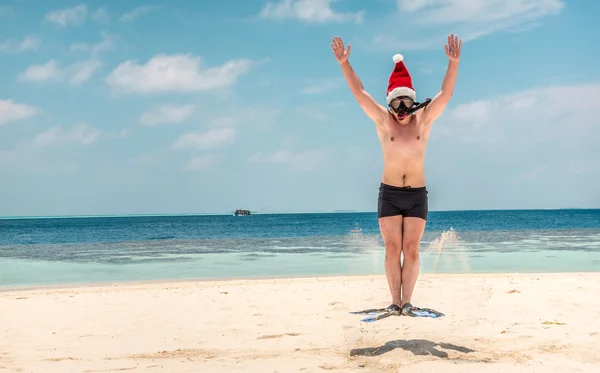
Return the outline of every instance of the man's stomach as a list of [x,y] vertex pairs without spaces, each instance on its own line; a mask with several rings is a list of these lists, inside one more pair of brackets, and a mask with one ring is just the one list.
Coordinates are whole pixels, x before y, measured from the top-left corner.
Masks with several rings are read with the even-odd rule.
[[422,187],[426,185],[423,163],[405,164],[393,162],[388,162],[387,165],[384,161],[384,168],[382,178],[382,182],[389,185],[398,186]]

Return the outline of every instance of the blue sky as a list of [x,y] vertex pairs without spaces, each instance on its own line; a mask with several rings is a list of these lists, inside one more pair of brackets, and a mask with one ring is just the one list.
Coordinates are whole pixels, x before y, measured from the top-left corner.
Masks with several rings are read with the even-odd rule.
[[394,53],[403,53],[420,101],[439,92],[448,62],[443,50],[447,35],[455,32],[464,42],[456,89],[451,103],[433,127],[425,164],[431,210],[600,207],[600,119],[600,73],[596,63],[600,57],[600,36],[594,30],[600,3],[593,1],[531,0],[378,0],[367,2],[344,0],[315,0],[127,1],[4,0],[0,6],[0,179],[0,216],[33,215],[195,213],[228,212],[240,207],[260,212],[296,212],[344,210],[375,211],[382,166],[381,153],[375,129],[351,95],[328,45],[336,34],[352,45],[350,61],[369,92],[383,105]]

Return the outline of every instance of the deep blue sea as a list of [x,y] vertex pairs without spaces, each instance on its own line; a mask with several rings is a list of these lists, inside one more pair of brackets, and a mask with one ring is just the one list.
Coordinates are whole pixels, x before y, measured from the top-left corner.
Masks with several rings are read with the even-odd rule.
[[[376,213],[316,213],[312,214],[259,214],[248,216],[216,215],[37,218],[0,218],[0,287],[10,287],[100,282],[181,279],[199,279],[369,274],[383,274],[384,247],[378,228]],[[575,272],[600,271],[600,210],[570,210],[480,211],[430,212],[421,247],[421,273],[449,273],[470,272],[485,273],[534,272]]]

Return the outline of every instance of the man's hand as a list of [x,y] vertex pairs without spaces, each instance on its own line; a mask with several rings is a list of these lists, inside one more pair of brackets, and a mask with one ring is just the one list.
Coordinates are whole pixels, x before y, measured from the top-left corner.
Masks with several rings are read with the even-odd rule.
[[448,42],[449,43],[444,46],[447,57],[452,61],[458,62],[460,59],[460,53],[462,45],[462,40],[459,40],[458,36],[454,36],[454,34],[452,34],[448,36]]
[[348,59],[350,52],[350,44],[346,50],[342,40],[340,37],[333,37],[331,45],[330,45],[339,64],[350,89],[356,99],[363,110],[378,126],[382,126],[387,114],[387,110],[375,101],[371,95],[366,92],[362,83],[351,67]]
[[442,84],[441,91],[437,94],[423,111],[423,113],[426,122],[430,124],[438,118],[445,109],[450,100],[454,90],[457,74],[460,57],[462,42],[458,37],[453,34],[448,36],[448,44],[445,45],[445,50],[446,54],[449,59],[448,68]]
[[349,43],[347,50],[344,46],[342,39],[339,37],[334,37],[331,44],[330,45],[334,53],[334,55],[337,61],[341,64],[347,61],[349,56],[351,47]]

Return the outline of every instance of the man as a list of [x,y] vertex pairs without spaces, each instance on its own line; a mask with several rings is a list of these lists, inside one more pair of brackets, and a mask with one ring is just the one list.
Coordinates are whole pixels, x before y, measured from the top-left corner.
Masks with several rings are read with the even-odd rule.
[[[331,47],[335,57],[354,96],[367,116],[375,123],[383,154],[384,167],[378,197],[378,222],[385,246],[385,272],[393,303],[387,309],[407,316],[413,308],[410,302],[418,275],[420,266],[419,251],[420,242],[425,228],[428,211],[428,195],[424,173],[424,161],[426,149],[432,123],[441,115],[453,94],[457,73],[462,43],[456,36],[450,35],[444,49],[449,60],[448,68],[439,93],[422,110],[417,110],[416,97],[411,78],[403,62],[403,56],[399,54],[393,56],[395,66],[389,80],[386,98],[388,109],[377,103],[370,94],[366,92],[360,80],[354,72],[348,60],[351,45],[346,50],[341,37],[333,37]],[[404,259],[401,266],[401,254]]]

